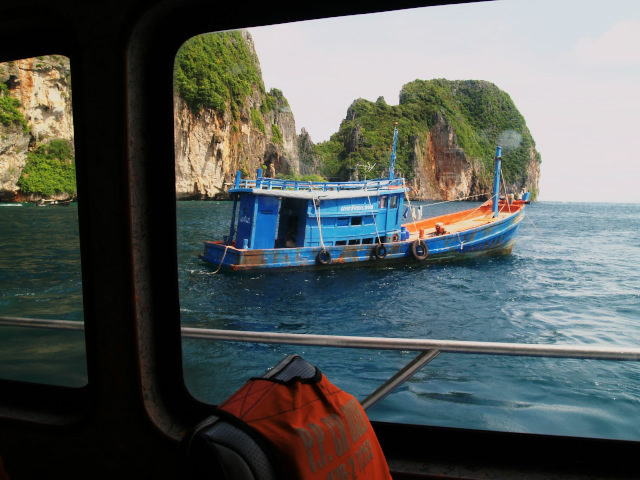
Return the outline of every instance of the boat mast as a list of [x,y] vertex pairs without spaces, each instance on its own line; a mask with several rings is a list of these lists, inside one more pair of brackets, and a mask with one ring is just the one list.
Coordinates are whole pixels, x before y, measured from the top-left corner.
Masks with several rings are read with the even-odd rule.
[[496,152],[495,163],[494,183],[493,190],[493,208],[494,218],[498,217],[499,191],[500,176],[501,162],[501,146],[497,146]]
[[396,152],[397,136],[398,132],[397,127],[397,122],[395,122],[394,132],[394,136],[393,140],[392,151],[389,166],[389,180],[392,180],[394,177],[394,173],[396,157]]

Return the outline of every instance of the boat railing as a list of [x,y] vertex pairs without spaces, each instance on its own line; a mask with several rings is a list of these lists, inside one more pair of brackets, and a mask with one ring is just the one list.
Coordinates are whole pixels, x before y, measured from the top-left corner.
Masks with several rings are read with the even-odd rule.
[[[210,329],[182,327],[181,332],[184,338],[266,344],[282,344],[308,346],[410,351],[420,352],[419,354],[361,402],[365,410],[374,406],[441,353],[497,355],[621,361],[640,361],[640,348],[616,346],[585,346],[509,343],[399,338],[300,334]],[[84,330],[84,322],[61,320],[49,320],[14,317],[0,317],[0,326],[4,326],[75,330]]]
[[386,188],[401,188],[403,185],[403,178],[391,179],[382,179],[361,181],[339,182],[318,182],[294,180],[278,179],[260,177],[256,179],[237,179],[232,190],[241,189],[287,190],[298,191],[323,191],[364,190],[370,190],[374,191]]

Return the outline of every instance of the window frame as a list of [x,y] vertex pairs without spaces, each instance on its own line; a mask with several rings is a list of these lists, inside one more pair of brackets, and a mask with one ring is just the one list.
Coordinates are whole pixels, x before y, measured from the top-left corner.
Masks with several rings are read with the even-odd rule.
[[[241,12],[238,6],[195,0],[84,2],[35,0],[27,7],[7,7],[0,18],[0,62],[57,53],[69,57],[73,73],[73,99],[79,222],[88,377],[88,386],[77,389],[0,380],[0,455],[16,477],[37,477],[52,471],[64,471],[68,477],[107,476],[126,470],[128,476],[175,478],[181,471],[178,464],[179,442],[184,432],[213,411],[213,407],[195,400],[184,387],[177,276],[172,65],[178,48],[187,38],[206,32],[388,10],[389,4],[381,1],[308,3],[293,9],[277,9],[266,3]],[[408,455],[412,462],[454,465],[503,466],[510,472],[544,468],[560,472],[638,473],[635,453],[640,442],[629,442],[507,434],[373,422],[386,454],[392,461]],[[419,2],[398,0],[393,9],[468,2]],[[434,448],[423,449],[423,438],[439,438]],[[542,444],[545,456],[530,455]],[[100,148],[96,148],[95,130],[101,132]]]

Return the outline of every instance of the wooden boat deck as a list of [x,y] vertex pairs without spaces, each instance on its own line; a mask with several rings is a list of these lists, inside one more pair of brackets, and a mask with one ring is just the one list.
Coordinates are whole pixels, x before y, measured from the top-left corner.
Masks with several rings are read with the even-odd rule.
[[[501,209],[497,218],[493,218],[493,212],[485,207],[471,214],[468,218],[464,218],[471,213],[466,211],[440,217],[417,221],[404,224],[409,232],[409,240],[428,237],[435,234],[435,224],[442,221],[446,233],[455,233],[479,227],[507,217],[518,211],[522,207],[512,207],[510,212],[505,209]],[[423,237],[420,236],[420,230],[423,230]]]

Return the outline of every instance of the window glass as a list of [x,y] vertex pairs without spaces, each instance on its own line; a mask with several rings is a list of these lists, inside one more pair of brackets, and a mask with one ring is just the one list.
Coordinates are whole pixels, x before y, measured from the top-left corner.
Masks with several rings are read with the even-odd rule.
[[69,59],[58,54],[0,63],[0,317],[13,319],[14,326],[0,325],[0,378],[77,387],[85,385],[87,380],[84,334],[81,330],[76,331],[62,330],[53,325],[48,328],[28,328],[28,319],[62,320],[83,323],[83,317],[76,190],[73,115],[71,101],[71,76]]
[[[640,278],[634,268],[639,262],[640,176],[633,152],[638,152],[635,112],[640,105],[637,45],[640,3],[621,0],[605,2],[504,0],[346,17],[206,35],[189,40],[175,59],[176,188],[178,207],[181,318],[183,326],[248,331],[554,345],[635,346],[640,344]],[[257,169],[268,165],[271,176],[283,179],[315,175],[336,182],[386,177],[395,121],[399,129],[395,177],[405,176],[412,209],[419,207],[425,218],[481,207],[486,192],[477,185],[490,183],[497,140],[492,133],[514,119],[531,137],[525,156],[509,155],[508,148],[520,148],[524,141],[509,128],[503,131],[503,190],[534,195],[510,255],[475,258],[455,263],[385,263],[396,254],[384,231],[397,215],[371,215],[375,227],[365,233],[384,242],[373,268],[317,268],[284,271],[230,272],[199,260],[204,241],[219,241],[229,234],[233,208],[227,192],[238,170],[247,179],[255,178]],[[639,363],[443,353],[368,413],[376,420],[492,430],[640,440],[640,428],[628,427],[640,404],[640,367]],[[345,349],[183,339],[185,380],[190,391],[205,402],[220,403],[249,377],[260,375],[287,354],[298,353],[321,368],[335,383],[362,400],[416,356],[416,352]],[[293,203],[288,215],[297,217],[298,239],[312,233],[319,247],[318,225],[304,223],[315,212]],[[388,206],[384,195],[377,207],[353,212],[362,215]],[[423,235],[431,235],[433,226],[425,222]],[[428,251],[444,248],[449,236]]]

